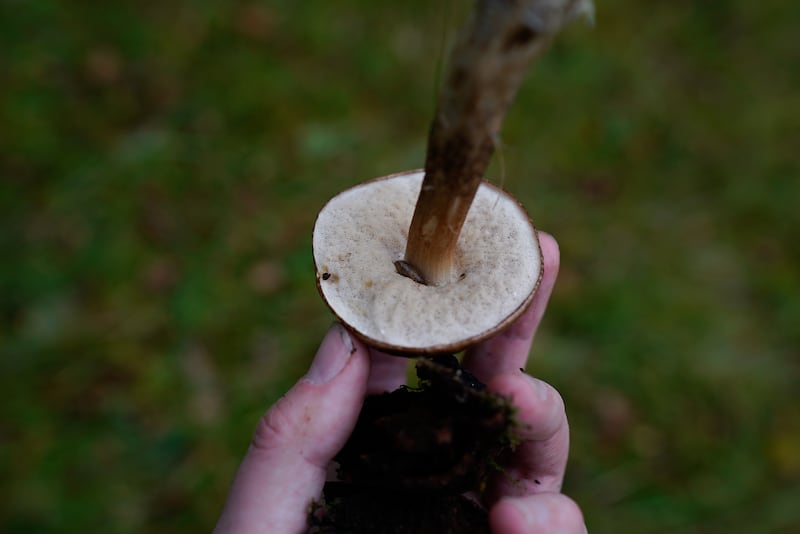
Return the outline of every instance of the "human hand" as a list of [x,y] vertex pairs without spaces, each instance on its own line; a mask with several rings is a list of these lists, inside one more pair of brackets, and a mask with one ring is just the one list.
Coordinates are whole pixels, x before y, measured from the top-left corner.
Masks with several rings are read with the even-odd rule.
[[585,533],[586,529],[581,511],[572,500],[560,493],[568,457],[569,443],[569,428],[562,398],[552,386],[529,375],[524,372],[533,339],[543,316],[557,276],[559,267],[559,248],[553,236],[539,232],[544,264],[544,275],[530,308],[508,329],[468,350],[461,364],[489,387],[490,391],[512,398],[522,427],[522,443],[518,445],[509,461],[505,466],[506,472],[497,474],[490,484],[483,503],[490,513],[490,523],[493,532],[509,534],[538,532],[549,533]]
[[[365,394],[391,391],[405,382],[407,360],[377,352],[350,335],[337,323],[327,333],[307,374],[262,417],[234,481],[215,533],[292,533],[305,531],[309,503],[321,496],[329,463],[347,440],[356,422]],[[557,275],[559,263],[558,245],[550,235],[539,233],[544,263],[544,275],[532,305],[510,328],[470,349],[464,357],[463,366],[487,384],[490,390],[512,397],[522,424],[522,442],[514,452],[504,474],[499,474],[491,483],[483,504],[488,508],[492,532],[507,534],[539,532],[573,534],[585,532],[582,514],[574,502],[560,493],[568,453],[569,433],[562,399],[552,387],[523,373],[534,335],[543,315]]]

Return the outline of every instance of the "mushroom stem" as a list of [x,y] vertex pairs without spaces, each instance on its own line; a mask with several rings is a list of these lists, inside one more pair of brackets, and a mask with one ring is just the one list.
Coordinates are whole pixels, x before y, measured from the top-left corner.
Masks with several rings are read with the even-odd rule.
[[504,116],[518,89],[531,62],[550,42],[559,29],[575,16],[591,13],[591,0],[477,0],[475,12],[471,23],[454,48],[429,133],[424,179],[410,226],[404,261],[396,263],[400,274],[414,273],[424,284],[442,285],[458,277],[454,269],[457,242],[465,219],[495,147]]

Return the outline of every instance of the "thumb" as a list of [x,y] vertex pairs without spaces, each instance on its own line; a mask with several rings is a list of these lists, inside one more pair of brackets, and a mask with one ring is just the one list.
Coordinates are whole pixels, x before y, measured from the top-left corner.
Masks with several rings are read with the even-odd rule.
[[327,465],[343,446],[353,429],[363,402],[369,369],[368,348],[360,342],[353,339],[341,325],[335,324],[325,336],[308,373],[295,384],[292,389],[267,411],[258,424],[253,440],[235,478],[224,509],[215,532],[299,532],[304,530],[310,501],[320,496],[325,480]]

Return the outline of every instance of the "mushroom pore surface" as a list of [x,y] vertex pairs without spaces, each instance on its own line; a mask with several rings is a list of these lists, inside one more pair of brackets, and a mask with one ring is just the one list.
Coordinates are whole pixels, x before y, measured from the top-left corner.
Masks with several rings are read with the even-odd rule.
[[423,285],[397,273],[394,263],[403,259],[411,219],[424,175],[423,171],[413,171],[367,182],[342,192],[328,202],[318,216],[313,235],[313,252],[320,292],[335,314],[369,343],[385,350],[429,353],[459,350],[503,328],[527,307],[541,277],[541,253],[536,233],[525,211],[515,199],[497,187],[482,183],[471,206],[459,237],[453,273],[449,282],[438,286]]

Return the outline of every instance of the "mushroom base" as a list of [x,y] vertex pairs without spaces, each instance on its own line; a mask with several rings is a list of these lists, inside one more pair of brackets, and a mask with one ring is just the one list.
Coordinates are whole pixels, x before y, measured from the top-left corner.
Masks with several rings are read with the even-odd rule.
[[310,533],[358,532],[383,533],[406,533],[489,532],[487,512],[462,494],[469,492],[481,492],[489,476],[497,473],[501,457],[517,443],[514,410],[509,399],[486,391],[484,385],[460,367],[454,356],[445,355],[417,361],[420,388],[402,387],[390,393],[367,397],[350,439],[335,459],[339,465],[337,482],[327,482],[324,492],[324,502],[314,503],[309,517]]

